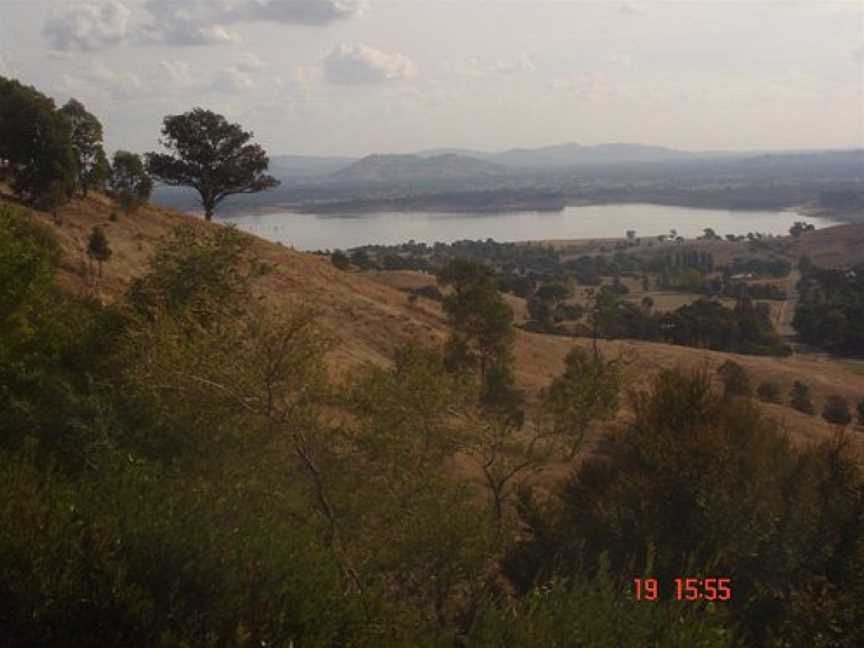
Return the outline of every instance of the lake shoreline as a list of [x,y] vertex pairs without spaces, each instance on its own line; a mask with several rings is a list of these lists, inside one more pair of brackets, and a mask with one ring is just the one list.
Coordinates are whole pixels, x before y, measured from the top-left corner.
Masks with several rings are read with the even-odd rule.
[[701,236],[705,229],[712,229],[721,237],[731,234],[744,237],[749,233],[773,236],[786,235],[794,222],[805,219],[820,228],[840,223],[825,219],[807,218],[793,210],[755,211],[734,211],[647,204],[616,204],[576,204],[554,212],[524,211],[479,213],[465,212],[450,213],[417,211],[395,212],[389,211],[354,214],[346,216],[297,212],[281,212],[220,217],[220,223],[234,223],[239,229],[266,239],[306,250],[347,249],[372,245],[393,245],[413,240],[428,243],[492,239],[498,242],[617,239],[625,236],[630,229],[643,238],[655,238],[660,235],[689,238]]
[[226,210],[216,218],[225,219],[283,214],[287,216],[297,214],[350,219],[382,212],[400,214],[423,212],[446,214],[475,214],[479,216],[501,214],[530,212],[559,214],[570,207],[625,205],[653,205],[659,207],[688,208],[721,212],[756,212],[761,211],[774,213],[781,211],[798,213],[802,218],[817,218],[846,223],[864,223],[864,210],[839,210],[820,206],[812,203],[771,206],[760,206],[704,204],[699,201],[677,201],[642,199],[627,200],[579,199],[558,203],[535,201],[523,201],[506,204],[494,204],[482,207],[462,204],[444,205],[431,202],[407,205],[399,205],[386,201],[376,201],[361,205],[345,203],[338,205],[318,206],[296,203],[277,204],[246,209]]

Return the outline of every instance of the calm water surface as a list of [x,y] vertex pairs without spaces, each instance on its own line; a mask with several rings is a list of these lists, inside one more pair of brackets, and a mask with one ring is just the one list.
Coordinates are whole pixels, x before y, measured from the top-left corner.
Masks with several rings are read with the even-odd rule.
[[[569,206],[560,212],[513,212],[484,214],[470,213],[384,212],[344,215],[319,215],[288,212],[226,217],[222,222],[235,223],[240,229],[264,238],[305,250],[328,249],[346,249],[369,244],[396,244],[412,240],[429,243],[492,238],[498,242],[558,239],[584,239],[624,237],[627,230],[636,230],[638,236],[649,237],[675,230],[678,235],[690,238],[700,235],[705,227],[713,228],[719,235],[755,233],[786,234],[791,224],[803,217],[792,211],[729,211],[641,204]],[[837,224],[827,219],[805,218],[819,228]]]

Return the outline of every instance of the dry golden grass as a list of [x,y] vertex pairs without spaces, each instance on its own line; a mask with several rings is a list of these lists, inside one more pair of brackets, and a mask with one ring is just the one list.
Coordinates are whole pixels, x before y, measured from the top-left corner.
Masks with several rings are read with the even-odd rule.
[[[252,251],[275,269],[260,282],[259,291],[273,306],[314,309],[323,329],[336,340],[331,362],[337,372],[364,362],[387,363],[397,348],[408,342],[441,345],[449,332],[439,303],[421,298],[412,308],[401,288],[418,287],[434,280],[430,276],[411,272],[358,273],[338,271],[327,258],[301,252],[250,236]],[[98,195],[76,201],[60,209],[56,217],[35,211],[36,218],[53,226],[64,251],[59,281],[73,291],[95,290],[105,302],[119,298],[133,278],[144,272],[153,247],[175,224],[192,223],[203,228],[220,227],[193,217],[149,205],[112,223],[109,218],[114,206],[108,198]],[[601,342],[601,346],[606,353],[623,354],[629,359],[631,387],[644,385],[662,367],[718,367],[725,359],[733,359],[750,371],[754,387],[763,381],[777,382],[786,394],[796,379],[811,385],[814,402],[819,409],[827,395],[838,394],[855,403],[864,396],[864,375],[858,365],[796,356],[781,359],[744,356],[645,342]],[[529,394],[535,393],[563,369],[563,359],[570,349],[590,341],[516,331],[515,351],[516,383]],[[766,410],[782,419],[794,441],[802,443],[828,438],[829,428],[820,418],[802,415],[786,407],[766,406]],[[95,280],[85,253],[87,237],[94,224],[104,227],[114,254],[105,266],[102,279]],[[515,307],[524,309],[524,302],[514,299]],[[854,434],[864,448],[864,434]]]

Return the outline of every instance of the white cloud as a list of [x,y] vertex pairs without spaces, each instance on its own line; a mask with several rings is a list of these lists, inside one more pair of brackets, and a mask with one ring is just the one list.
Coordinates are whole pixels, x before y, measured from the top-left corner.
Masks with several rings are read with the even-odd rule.
[[198,44],[240,44],[243,40],[239,32],[233,31],[222,25],[215,24],[194,28],[193,33],[198,37]]
[[596,99],[603,93],[608,91],[610,87],[606,78],[602,75],[595,73],[586,73],[568,77],[553,79],[549,85],[553,90],[564,93],[566,95],[578,98],[588,100]]
[[853,62],[857,64],[864,64],[864,45],[861,45],[853,50],[851,54]]
[[150,44],[162,44],[174,46],[191,46],[241,43],[242,39],[239,33],[229,28],[233,24],[252,22],[269,22],[298,25],[325,25],[360,13],[364,5],[363,0],[186,0],[182,3],[175,0],[147,0],[143,6],[150,15],[150,22],[145,28],[144,42]]
[[223,68],[219,71],[210,87],[212,91],[223,93],[240,93],[254,89],[257,85],[254,75],[267,67],[266,63],[250,52],[245,52],[235,64]]
[[637,15],[641,14],[641,10],[633,4],[622,4],[619,9],[620,13],[627,15]]
[[321,80],[323,71],[320,66],[314,65],[296,65],[290,72],[287,79],[283,77],[277,78],[277,85],[287,96],[296,97],[307,99],[312,96],[312,90],[314,85]]
[[260,21],[304,25],[323,25],[354,16],[364,10],[365,2],[361,0],[246,0],[225,13],[226,19],[231,22],[245,22]]
[[335,84],[351,85],[376,83],[409,78],[416,76],[416,68],[412,60],[402,53],[387,53],[362,44],[354,45],[343,44],[332,51],[324,58],[323,63],[325,75],[328,81]]
[[456,67],[454,71],[457,75],[472,78],[489,78],[503,76],[510,76],[522,73],[535,71],[536,67],[527,52],[522,52],[513,59],[500,59],[490,62],[485,62],[477,58],[472,58],[466,64]]
[[514,74],[521,72],[530,72],[535,70],[536,68],[528,54],[526,52],[522,52],[514,61],[504,61],[500,60],[496,62],[496,67],[498,72],[505,75]]
[[94,63],[84,71],[76,74],[63,74],[63,85],[68,92],[81,92],[90,93],[95,92],[118,98],[127,98],[140,94],[144,86],[141,77],[134,73],[116,71],[101,63]]
[[245,72],[249,72],[250,73],[259,71],[266,68],[268,65],[254,54],[250,52],[246,52],[241,56],[240,60],[236,65],[237,68]]
[[189,86],[194,85],[195,81],[192,75],[191,65],[187,62],[174,60],[164,60],[160,62],[160,67],[169,83],[179,86]]
[[120,0],[106,0],[102,2],[83,2],[71,4],[51,15],[44,25],[43,32],[53,49],[62,51],[73,50],[91,51],[114,46],[124,41],[128,34],[131,11]]
[[243,42],[240,34],[226,26],[223,19],[229,5],[217,0],[195,0],[181,3],[174,0],[147,0],[143,6],[150,15],[150,21],[142,27],[142,33],[138,40],[144,44],[159,44],[171,46],[191,46],[237,44]]
[[241,93],[253,89],[256,85],[252,76],[247,72],[241,69],[237,66],[231,66],[223,68],[217,76],[212,86],[213,91],[228,93]]
[[618,54],[612,55],[609,59],[609,63],[614,66],[618,66],[625,69],[629,69],[632,68],[633,62],[632,57],[627,54]]

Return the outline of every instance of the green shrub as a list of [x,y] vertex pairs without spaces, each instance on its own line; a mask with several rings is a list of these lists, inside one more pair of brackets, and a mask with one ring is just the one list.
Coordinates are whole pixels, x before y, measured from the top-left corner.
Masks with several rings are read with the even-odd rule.
[[779,404],[782,403],[782,394],[780,386],[776,383],[767,381],[760,384],[757,389],[757,394],[760,400],[769,403]]

